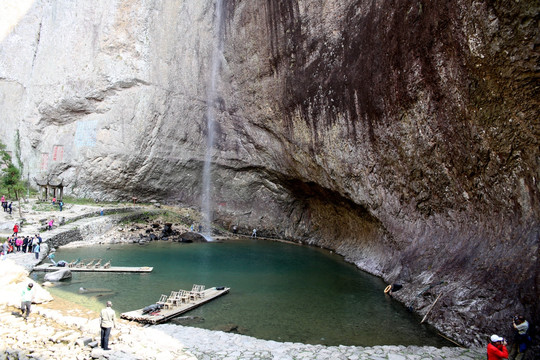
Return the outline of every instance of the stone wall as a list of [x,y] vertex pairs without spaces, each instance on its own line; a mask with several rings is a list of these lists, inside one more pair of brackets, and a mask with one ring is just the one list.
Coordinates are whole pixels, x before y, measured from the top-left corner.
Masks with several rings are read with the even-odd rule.
[[[148,212],[139,210],[132,208],[111,208],[103,211],[106,215],[117,214],[111,216],[97,216],[93,217],[85,214],[69,219],[70,224],[79,220],[86,219],[88,221],[79,221],[73,228],[62,231],[61,229],[59,233],[47,238],[48,247],[56,248],[77,241],[89,241],[100,235],[104,234],[113,228],[119,223],[125,221],[131,221],[136,220],[147,215]],[[99,215],[99,211],[95,214]]]

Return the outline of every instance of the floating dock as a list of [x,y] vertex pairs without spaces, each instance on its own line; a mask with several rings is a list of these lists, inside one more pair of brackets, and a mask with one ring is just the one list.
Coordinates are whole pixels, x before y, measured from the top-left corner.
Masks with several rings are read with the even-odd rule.
[[51,272],[60,270],[64,269],[68,269],[73,272],[106,272],[137,273],[145,273],[153,271],[153,267],[146,267],[148,266],[140,267],[120,267],[116,266],[104,267],[100,266],[96,267],[93,266],[89,267],[81,266],[83,267],[68,267],[70,266],[60,267],[56,266],[53,264],[45,264],[34,267],[33,271],[40,271]]
[[191,300],[186,303],[182,303],[177,306],[174,306],[168,309],[166,308],[162,308],[154,312],[143,314],[143,309],[140,309],[123,313],[119,316],[123,319],[136,321],[147,324],[157,324],[162,323],[202,305],[212,300],[229,292],[230,288],[225,287],[218,289],[215,287],[204,290],[202,298]]

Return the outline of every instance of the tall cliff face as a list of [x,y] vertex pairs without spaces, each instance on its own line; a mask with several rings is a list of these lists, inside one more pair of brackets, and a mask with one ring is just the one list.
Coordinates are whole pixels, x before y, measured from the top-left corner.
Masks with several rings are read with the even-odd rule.
[[[444,281],[434,293],[446,293],[432,317],[441,329],[465,341],[482,341],[477,332],[508,328],[508,315],[524,312],[538,321],[539,276],[538,249],[539,190],[538,51],[538,6],[530,3],[437,2],[401,1],[397,5],[390,1],[290,2],[269,1],[256,4],[236,3],[227,56],[234,75],[231,93],[247,105],[239,118],[252,120],[242,124],[256,146],[261,165],[289,195],[287,219],[302,226],[286,227],[285,234],[337,250],[359,266],[392,281],[408,284],[397,296],[423,314],[434,297],[416,297],[421,288]],[[486,317],[471,319],[473,313]]]
[[[465,343],[482,342],[481,334],[508,328],[508,316],[521,312],[537,321],[540,281],[538,258],[540,199],[540,171],[538,95],[538,5],[528,2],[435,1],[407,0],[398,2],[355,0],[327,1],[225,1],[226,31],[218,93],[213,172],[216,219],[226,226],[257,227],[260,232],[333,249],[364,269],[405,287],[394,295],[423,314],[439,292],[445,293],[430,314],[430,322]],[[215,6],[212,1],[41,1],[37,1],[0,44],[0,72],[2,135],[13,152],[21,154],[25,174],[56,173],[70,182],[71,193],[107,199],[158,197],[167,202],[198,205],[206,134],[205,103]],[[438,284],[418,297],[421,289]]]

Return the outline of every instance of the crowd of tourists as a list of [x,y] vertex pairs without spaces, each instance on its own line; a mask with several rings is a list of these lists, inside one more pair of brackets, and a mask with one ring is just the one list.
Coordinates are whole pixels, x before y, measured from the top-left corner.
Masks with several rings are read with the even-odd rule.
[[15,224],[14,229],[14,234],[8,237],[4,242],[1,249],[0,249],[2,257],[3,258],[9,254],[16,253],[24,253],[35,254],[36,259],[38,259],[41,248],[42,238],[38,233],[33,236],[23,236],[18,234],[19,229],[18,224]]
[[[38,259],[41,248],[42,239],[40,235],[36,234],[33,236],[24,236],[19,234],[20,228],[19,224],[15,222],[13,229],[13,235],[8,237],[0,247],[0,254],[3,258],[9,254],[16,253],[26,253],[35,254],[36,259]],[[3,194],[0,199],[4,212],[11,214],[13,209],[12,202],[8,202],[5,196]],[[58,201],[55,197],[52,200],[52,206],[58,206],[61,212],[64,204],[62,200]],[[47,222],[46,229],[48,230],[52,230],[54,225],[54,219],[52,218]]]

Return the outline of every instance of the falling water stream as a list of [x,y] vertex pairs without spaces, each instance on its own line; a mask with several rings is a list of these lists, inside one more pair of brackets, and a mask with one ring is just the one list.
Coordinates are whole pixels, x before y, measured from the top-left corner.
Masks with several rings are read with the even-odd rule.
[[212,240],[212,233],[211,228],[212,220],[212,181],[211,168],[212,156],[214,145],[216,113],[215,107],[217,102],[217,82],[219,78],[221,59],[223,51],[223,0],[216,0],[215,7],[213,42],[213,47],[210,62],[210,76],[207,91],[207,98],[206,102],[207,108],[206,114],[207,126],[207,144],[203,169],[201,206],[203,217],[203,234],[207,240]]

